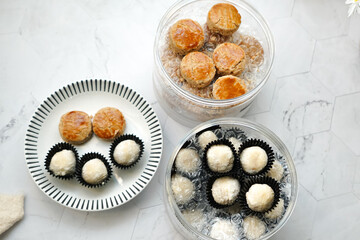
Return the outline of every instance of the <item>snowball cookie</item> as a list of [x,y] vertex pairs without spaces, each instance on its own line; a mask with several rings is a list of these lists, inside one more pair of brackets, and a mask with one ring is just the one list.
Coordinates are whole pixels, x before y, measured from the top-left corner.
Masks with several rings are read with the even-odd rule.
[[227,176],[216,179],[214,182],[211,189],[213,198],[216,203],[223,205],[230,205],[234,203],[240,191],[240,185],[238,180],[234,178]]
[[56,176],[62,176],[71,175],[75,173],[76,159],[76,157],[73,151],[65,149],[54,154],[54,155],[51,159],[50,163],[49,168]]
[[115,161],[119,164],[123,165],[128,166],[135,162],[138,158],[140,153],[140,145],[133,140],[129,139],[127,140],[122,141],[115,147],[113,155]]
[[275,195],[273,190],[269,185],[265,184],[253,184],[249,189],[247,193],[246,194],[246,200],[247,204],[251,210],[258,212],[264,212],[271,208],[272,205],[274,201],[274,195]]
[[205,36],[204,37],[204,32],[202,28],[199,23],[190,19],[183,19],[178,21],[172,25],[169,31],[169,35],[170,45],[175,52],[184,55],[189,52],[200,49],[203,45]]
[[206,131],[201,134],[200,134],[198,138],[198,142],[201,148],[204,149],[205,149],[205,148],[209,143],[218,139],[216,135],[211,131]]
[[210,237],[214,239],[221,240],[238,240],[240,236],[239,233],[237,226],[235,224],[228,220],[218,219],[213,225],[210,232]]
[[81,111],[70,111],[61,116],[59,127],[59,132],[62,139],[66,142],[73,144],[81,144],[89,140],[92,135],[92,127],[91,120],[90,116],[86,113]]
[[281,164],[278,160],[275,160],[272,165],[272,166],[269,171],[266,175],[278,181],[280,181],[281,180],[283,176],[284,170]]
[[257,239],[265,233],[266,227],[265,223],[255,216],[249,216],[245,218],[243,223],[243,227],[246,237],[250,240]]
[[264,57],[264,51],[262,46],[258,40],[251,36],[245,35],[241,35],[239,46],[241,46],[245,52],[246,55],[248,60],[251,64],[257,65],[261,65],[263,63]]
[[254,147],[249,147],[244,149],[240,154],[240,160],[242,167],[244,171],[250,174],[255,174],[259,172],[266,166],[268,161],[268,157],[266,151],[260,147],[256,146],[252,146]]
[[198,209],[194,210],[187,209],[182,212],[182,213],[185,220],[198,230],[201,231],[206,222],[206,218],[204,214],[201,210]]
[[230,137],[228,140],[232,143],[235,149],[237,150],[239,149],[241,145],[241,141],[234,137]]
[[95,134],[102,139],[111,140],[123,134],[124,131],[126,126],[126,123],[123,115],[118,109],[110,107],[106,107],[101,109],[95,114],[93,121],[93,129]]
[[234,156],[232,151],[230,147],[226,145],[214,145],[210,147],[206,153],[208,167],[209,167],[211,171],[216,172],[222,173],[229,172],[233,167],[234,160]]
[[108,174],[107,169],[105,165],[100,159],[96,158],[90,160],[85,163],[82,169],[82,177],[84,181],[90,184],[98,184],[105,180],[107,178]]
[[271,219],[275,219],[279,217],[283,214],[284,210],[284,200],[280,198],[278,204],[269,212],[267,212],[265,213],[265,217]]
[[180,66],[180,71],[182,76],[192,87],[199,88],[204,88],[210,84],[215,75],[216,71],[215,65],[212,59],[205,54],[200,52],[191,52],[186,55],[182,60]]
[[213,59],[218,73],[222,75],[238,75],[243,72],[244,69],[247,61],[245,53],[243,49],[239,46],[233,43],[229,43],[227,42],[221,44],[216,47],[213,53]]
[[229,75],[218,78],[213,85],[213,91],[212,91],[214,99],[220,100],[236,98],[246,93],[246,88],[245,84],[243,80],[237,77]]
[[213,6],[208,13],[207,22],[208,28],[209,26],[210,31],[217,33],[219,33],[226,36],[233,34],[239,27],[241,23],[241,16],[237,10],[233,5],[224,3],[220,3]]
[[201,163],[199,155],[196,150],[187,148],[184,148],[179,151],[175,159],[175,168],[181,172],[185,172],[192,173],[198,170],[200,166],[200,162]]
[[174,174],[172,177],[171,182],[171,186],[176,202],[180,204],[184,204],[190,201],[193,197],[195,192],[194,191],[195,188],[193,183],[187,178],[182,176],[179,174]]

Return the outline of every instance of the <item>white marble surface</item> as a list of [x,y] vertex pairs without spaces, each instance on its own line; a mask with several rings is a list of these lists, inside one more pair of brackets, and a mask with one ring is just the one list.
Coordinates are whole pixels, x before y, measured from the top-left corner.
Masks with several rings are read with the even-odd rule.
[[[163,0],[105,0],[99,1],[77,0],[52,1],[48,0],[0,0],[0,154],[0,193],[22,193],[26,195],[24,219],[2,235],[1,239],[183,239],[169,222],[163,202],[163,191],[165,167],[172,150],[189,128],[182,126],[166,115],[157,102],[152,90],[153,43],[158,22],[165,11],[175,1]],[[360,16],[347,17],[347,7],[342,0],[250,0],[269,21],[276,43],[276,60],[272,76],[245,118],[264,124],[278,135],[285,143],[294,157],[300,183],[298,204],[290,220],[272,239],[283,240],[358,239],[360,232],[360,111]],[[161,164],[156,175],[149,185],[137,198],[118,208],[102,212],[80,212],[65,208],[45,196],[32,181],[25,165],[23,149],[24,137],[28,122],[35,109],[49,94],[71,82],[93,78],[107,79],[126,84],[141,94],[152,104],[162,124],[164,136],[164,150]]]

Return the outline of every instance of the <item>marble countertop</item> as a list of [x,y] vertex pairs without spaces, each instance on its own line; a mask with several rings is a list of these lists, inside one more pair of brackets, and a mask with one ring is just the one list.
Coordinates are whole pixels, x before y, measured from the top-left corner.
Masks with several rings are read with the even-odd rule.
[[[183,137],[181,133],[189,130],[166,115],[157,102],[152,89],[153,45],[156,29],[162,15],[174,1],[164,0],[117,0],[99,1],[76,0],[50,1],[46,0],[0,0],[0,154],[0,193],[25,193],[25,218],[2,235],[2,239],[183,239],[168,221],[163,201],[163,190],[165,166],[172,150]],[[300,185],[297,206],[289,221],[272,239],[314,240],[325,239],[356,239],[360,232],[360,29],[360,15],[347,17],[348,6],[341,0],[318,1],[298,0],[249,0],[269,21],[277,47],[275,65],[269,81],[256,100],[245,118],[264,124],[273,131],[285,142],[295,161]],[[24,136],[30,118],[39,104],[54,91],[74,81],[96,79],[107,79],[123,83],[137,91],[149,101],[160,119],[164,136],[164,148],[162,162],[156,175],[146,189],[137,197],[123,206],[103,212],[81,212],[66,208],[51,200],[40,191],[29,175],[24,158]]]

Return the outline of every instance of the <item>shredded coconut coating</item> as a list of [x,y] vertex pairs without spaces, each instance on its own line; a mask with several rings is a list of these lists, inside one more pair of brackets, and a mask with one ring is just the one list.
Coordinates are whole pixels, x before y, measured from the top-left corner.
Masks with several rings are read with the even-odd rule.
[[284,170],[281,164],[278,160],[276,160],[274,161],[272,166],[267,174],[267,176],[268,176],[275,179],[275,180],[279,181],[281,180],[283,176]]
[[87,183],[92,184],[96,184],[100,183],[104,180],[105,180],[108,175],[107,169],[104,163],[99,159],[95,158],[85,163],[82,169],[82,177]]
[[227,220],[219,219],[213,225],[210,232],[210,237],[211,237],[218,240],[238,240],[239,238],[239,232],[237,226],[233,223]]
[[128,139],[121,142],[115,147],[113,155],[116,162],[123,165],[130,165],[138,159],[140,152],[140,146],[133,140]]
[[178,153],[175,160],[175,165],[176,169],[182,172],[187,172],[192,173],[199,169],[201,163],[199,155],[196,150],[192,149],[181,149]]
[[246,194],[246,200],[249,207],[251,209],[258,212],[262,212],[267,210],[272,206],[274,199],[274,195],[275,195],[273,190],[269,185],[265,184],[255,184],[250,187],[250,188]]
[[268,159],[267,155],[265,149],[264,151],[261,147],[255,146],[244,149],[240,155],[240,159],[243,169],[248,173],[253,174],[257,173],[263,169],[266,166]]
[[214,199],[218,204],[225,205],[231,205],[236,199],[240,191],[240,185],[238,180],[231,177],[225,176],[227,177],[222,177],[215,180],[212,186],[212,195]]
[[270,212],[265,213],[265,217],[271,219],[275,219],[279,217],[283,214],[284,210],[284,200],[280,198],[278,203],[275,208],[270,211]]
[[198,142],[201,147],[201,148],[205,149],[206,145],[211,142],[218,139],[216,135],[211,131],[206,131],[201,134],[200,135],[198,138]]
[[62,150],[62,151],[55,153],[50,162],[49,168],[55,175],[59,176],[63,176],[71,174],[73,174],[75,171],[76,160],[74,152],[70,150]]
[[176,202],[180,204],[184,204],[190,201],[193,197],[195,192],[194,191],[194,185],[188,178],[184,177],[179,174],[175,174],[172,178],[171,183],[171,187],[175,197]]
[[210,169],[215,172],[223,173],[228,172],[233,168],[234,156],[232,151],[230,147],[225,145],[214,145],[209,148],[206,154],[207,154],[207,163]]
[[266,227],[265,223],[258,218],[254,216],[249,216],[245,218],[243,223],[243,227],[246,237],[250,240],[257,239],[263,235],[265,233]]

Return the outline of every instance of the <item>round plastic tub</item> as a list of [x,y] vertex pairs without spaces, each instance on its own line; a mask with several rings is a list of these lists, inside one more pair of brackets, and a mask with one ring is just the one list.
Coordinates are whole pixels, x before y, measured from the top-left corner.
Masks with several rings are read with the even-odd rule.
[[[160,104],[170,117],[183,124],[192,127],[201,122],[216,118],[230,116],[241,116],[245,114],[253,100],[263,87],[269,77],[273,65],[275,48],[273,37],[266,21],[253,7],[243,0],[216,1],[212,0],[182,0],[173,5],[165,14],[161,20],[157,30],[154,48],[154,57],[155,62],[153,72],[153,85],[156,96]],[[164,53],[164,49],[167,45],[167,37],[169,28],[178,20],[188,18],[198,21],[200,25],[205,26],[208,11],[215,4],[221,2],[229,3],[237,8],[242,20],[239,30],[239,34],[249,35],[256,38],[262,45],[264,52],[264,60],[261,66],[256,70],[251,78],[252,84],[251,90],[241,96],[232,99],[222,100],[218,100],[200,97],[189,92],[177,84],[169,75],[163,64],[161,59]]]
[[[295,167],[291,155],[282,141],[272,132],[264,126],[239,118],[221,118],[203,123],[197,126],[187,134],[174,150],[168,162],[165,178],[165,186],[164,195],[165,203],[169,217],[176,228],[186,239],[202,239],[206,240],[213,239],[208,236],[209,231],[216,216],[223,216],[235,221],[239,229],[240,235],[240,239],[247,239],[242,226],[243,219],[248,215],[243,213],[241,209],[235,213],[229,213],[212,209],[204,198],[199,197],[186,205],[178,205],[175,200],[171,187],[171,178],[174,173],[174,162],[179,150],[185,147],[195,147],[198,134],[207,130],[211,130],[220,138],[232,136],[240,137],[242,141],[246,139],[255,138],[265,141],[273,150],[275,154],[275,159],[280,161],[284,169],[284,175],[280,182],[281,199],[283,197],[285,204],[285,209],[282,215],[278,219],[269,221],[265,220],[267,228],[266,232],[258,239],[268,239],[283,227],[289,218],[293,211],[295,206],[298,192],[298,182]],[[182,212],[185,210],[195,210],[200,210],[204,215],[204,223],[199,227],[187,221]],[[202,167],[196,175],[191,180],[195,185],[196,191],[202,191],[206,177]],[[200,148],[199,154],[201,158],[203,153]]]

